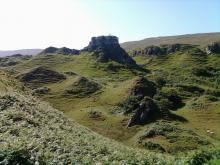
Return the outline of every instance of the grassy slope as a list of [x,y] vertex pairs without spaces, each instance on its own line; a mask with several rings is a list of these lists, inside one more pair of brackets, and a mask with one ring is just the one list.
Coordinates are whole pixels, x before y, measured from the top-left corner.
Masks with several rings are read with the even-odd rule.
[[[220,74],[219,69],[219,65],[220,59],[219,55],[205,56],[197,56],[185,53],[177,53],[171,55],[167,57],[135,57],[136,61],[140,64],[146,66],[147,69],[150,69],[152,74],[148,75],[149,79],[150,78],[158,76],[161,76],[166,78],[169,85],[178,84],[186,84],[195,85],[201,87],[205,89],[212,89],[214,90],[219,89],[219,76]],[[220,122],[220,106],[219,108],[220,101],[214,102],[205,102],[205,99],[203,102],[206,108],[194,110],[186,106],[174,112],[176,114],[181,116],[185,118],[188,122],[182,123],[181,125],[195,130],[201,135],[203,135],[218,146],[219,146],[220,134],[219,128]],[[191,72],[193,68],[198,67],[203,67],[206,66],[211,66],[218,70],[215,74],[214,78],[202,77],[195,76]],[[205,131],[209,129],[213,130],[216,134],[211,137]],[[191,97],[185,99],[186,104],[193,98]]]
[[[108,137],[136,147],[137,145],[136,141],[139,135],[150,126],[137,126],[127,129],[125,126],[129,117],[118,115],[113,115],[109,113],[113,106],[125,99],[128,94],[127,91],[132,85],[132,79],[141,71],[130,71],[129,69],[121,68],[116,72],[113,72],[106,70],[108,64],[101,64],[97,63],[86,53],[79,56],[64,56],[60,55],[42,56],[35,57],[27,63],[16,66],[17,71],[22,72],[40,65],[46,66],[59,72],[72,71],[82,76],[89,77],[99,83],[102,87],[101,91],[84,98],[63,97],[64,90],[75,80],[77,76],[68,76],[67,80],[59,83],[43,85],[50,88],[51,90],[49,94],[42,96],[42,98],[50,102],[53,106],[62,111],[69,117],[81,124],[87,126],[93,130],[103,135]],[[184,53],[178,52],[178,53],[160,58],[154,57],[135,57],[136,61],[152,72],[148,74],[144,73],[147,77],[151,79],[159,75],[163,75],[170,84],[181,83],[198,85],[204,88],[217,87],[220,85],[215,81],[213,82],[206,78],[202,78],[194,76],[190,73],[193,67],[209,64],[218,69],[219,57],[213,56],[205,57],[200,57],[182,52]],[[199,111],[191,110],[185,107],[175,112],[173,112],[189,120],[185,123],[180,123],[181,126],[189,128],[208,139],[216,145],[219,145],[219,141],[220,133],[218,129],[218,126],[220,122],[218,103],[216,102],[209,106],[207,110]],[[91,111],[98,111],[102,112],[101,118],[99,119],[90,118],[88,114]],[[169,144],[166,139],[160,138],[154,140],[169,149]],[[215,137],[209,137],[205,129],[210,129],[215,132]],[[206,122],[201,125],[201,120]],[[190,100],[190,98],[185,100],[186,102]]]
[[158,37],[152,38],[148,38],[138,41],[134,41],[122,43],[121,46],[126,50],[130,50],[138,48],[144,48],[148,46],[155,45],[172,44],[176,43],[185,44],[192,44],[204,46],[212,42],[219,41],[220,39],[220,33],[204,33],[202,34],[193,34],[176,36]]
[[[6,158],[10,161],[16,160],[17,161],[24,161],[23,158],[27,159],[34,164],[35,161],[45,162],[47,164],[51,163],[54,164],[70,164],[74,162],[76,163],[91,164],[98,162],[116,164],[131,164],[135,163],[140,164],[159,164],[164,162],[169,163],[173,157],[163,156],[159,154],[149,153],[142,150],[132,149],[112,140],[106,138],[68,119],[60,112],[50,106],[47,103],[41,102],[37,99],[29,95],[27,91],[25,93],[17,86],[18,82],[15,81],[2,71],[0,71],[1,80],[0,85],[1,92],[0,99],[0,117],[1,121],[0,126],[1,127],[0,138],[1,147],[0,148],[1,157],[0,162],[2,161],[2,156],[4,159],[4,154],[11,155]],[[26,155],[21,155],[25,153],[24,151],[28,151]],[[16,155],[16,150],[18,154],[17,157],[12,157]]]

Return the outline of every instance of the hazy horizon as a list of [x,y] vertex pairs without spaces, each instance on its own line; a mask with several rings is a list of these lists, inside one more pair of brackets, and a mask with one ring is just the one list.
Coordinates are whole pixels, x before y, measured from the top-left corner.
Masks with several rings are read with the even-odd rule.
[[206,0],[194,1],[183,1],[169,0],[165,1],[159,0],[138,1],[124,0],[108,0],[104,1],[98,0],[66,0],[62,1],[56,0],[21,0],[17,1],[9,0],[4,0],[0,2],[0,18],[1,22],[0,31],[0,50],[36,49],[42,49],[49,46],[62,47],[64,46],[77,49],[85,47],[93,36],[106,35],[112,34],[118,36],[120,43],[129,41],[140,40],[145,38],[177,35],[219,32],[220,30],[219,10],[220,6],[220,2],[216,0],[204,1]]

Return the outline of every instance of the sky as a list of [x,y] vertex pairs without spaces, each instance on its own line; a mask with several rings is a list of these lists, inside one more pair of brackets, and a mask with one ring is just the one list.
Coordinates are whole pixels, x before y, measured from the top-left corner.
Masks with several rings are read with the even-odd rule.
[[0,50],[6,50],[38,48],[45,48],[49,46],[63,47],[64,46],[71,48],[80,49],[88,45],[91,37],[102,35],[114,35],[118,36],[120,42],[132,41],[152,37],[176,35],[197,33],[220,32],[220,0],[0,0]]

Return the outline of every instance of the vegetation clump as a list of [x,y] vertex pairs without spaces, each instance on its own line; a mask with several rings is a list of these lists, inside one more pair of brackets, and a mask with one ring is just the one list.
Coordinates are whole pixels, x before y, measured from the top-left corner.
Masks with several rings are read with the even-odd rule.
[[158,92],[154,97],[154,98],[156,101],[161,110],[175,110],[180,107],[183,106],[182,98],[180,97],[178,93],[175,89],[170,89],[168,88]]

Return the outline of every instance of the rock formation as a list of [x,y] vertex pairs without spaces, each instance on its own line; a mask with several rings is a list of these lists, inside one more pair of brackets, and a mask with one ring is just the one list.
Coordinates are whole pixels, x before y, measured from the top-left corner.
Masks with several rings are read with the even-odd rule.
[[210,44],[206,47],[206,53],[209,54],[216,53],[220,53],[220,43],[215,42]]
[[94,52],[94,54],[99,62],[107,62],[111,60],[114,61],[127,65],[132,66],[136,65],[135,61],[126,53],[124,49],[121,48],[119,44],[118,39],[116,36],[100,36],[98,37],[92,37],[92,38],[88,46],[83,49],[82,51],[85,51]]
[[132,56],[133,54],[133,56],[142,55],[154,55],[156,56],[166,54],[172,53],[178,51],[180,48],[180,44],[170,44],[172,45],[160,46],[150,46],[140,50],[133,50]]

